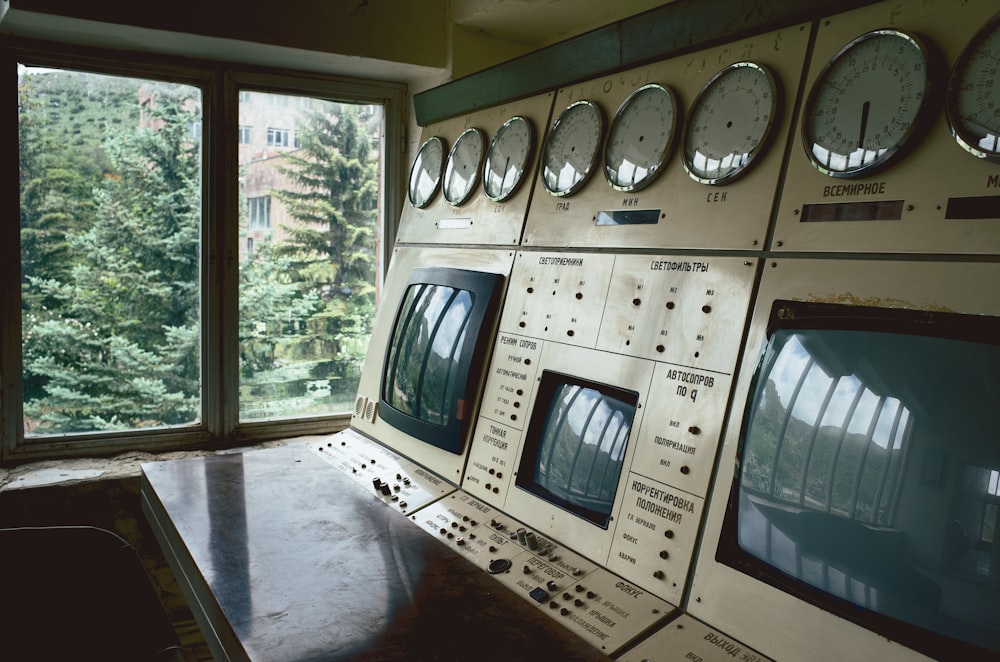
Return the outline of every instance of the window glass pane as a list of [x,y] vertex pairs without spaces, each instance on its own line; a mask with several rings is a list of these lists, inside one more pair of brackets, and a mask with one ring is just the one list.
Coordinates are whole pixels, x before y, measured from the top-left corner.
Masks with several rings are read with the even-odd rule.
[[26,436],[154,427],[195,423],[201,417],[199,244],[201,221],[201,90],[183,84],[18,66],[21,284],[24,385],[24,423]]
[[240,419],[251,420],[351,412],[370,332],[375,303],[379,230],[382,106],[339,102],[250,91],[240,93],[239,124],[248,128],[249,143],[239,145],[241,197],[240,316]]

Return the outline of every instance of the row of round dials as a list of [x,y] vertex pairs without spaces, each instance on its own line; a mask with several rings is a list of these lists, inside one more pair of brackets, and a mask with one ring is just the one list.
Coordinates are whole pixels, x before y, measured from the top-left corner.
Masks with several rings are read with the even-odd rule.
[[[938,84],[934,59],[920,37],[901,30],[885,29],[868,32],[847,43],[825,66],[807,97],[802,124],[802,140],[810,162],[823,174],[840,178],[866,177],[884,169],[913,146],[932,113],[932,100]],[[747,172],[765,148],[778,119],[780,91],[775,78],[765,65],[739,61],[720,70],[706,83],[691,106],[681,142],[683,168],[696,181],[713,186],[728,183]],[[500,203],[516,192],[530,161],[534,139],[532,124],[519,115],[505,122],[486,148],[483,131],[472,127],[461,134],[445,159],[444,140],[436,136],[422,144],[409,175],[409,198],[414,207],[425,208],[441,185],[446,201],[457,206],[465,202],[476,186],[481,168],[485,196]],[[675,149],[681,112],[675,93],[668,87],[652,83],[635,90],[619,107],[604,141],[604,172],[610,187],[623,192],[638,191],[653,182]],[[946,94],[946,113],[953,136],[964,149],[978,158],[1000,163],[1000,12],[973,37],[953,67]],[[586,99],[568,105],[553,123],[542,148],[541,169],[543,187],[553,196],[569,196],[581,188],[594,169],[604,136],[604,116],[599,106]]]

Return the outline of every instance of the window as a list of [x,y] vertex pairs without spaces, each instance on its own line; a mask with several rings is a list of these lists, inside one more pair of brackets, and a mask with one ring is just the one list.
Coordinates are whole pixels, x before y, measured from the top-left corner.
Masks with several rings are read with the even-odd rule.
[[267,146],[288,147],[289,145],[289,129],[268,128],[267,133]]
[[[0,398],[5,423],[0,458],[51,457],[74,452],[111,452],[134,448],[163,449],[223,440],[238,429],[247,440],[337,431],[347,424],[354,397],[345,398],[365,344],[382,267],[382,247],[372,239],[392,234],[381,219],[398,217],[400,202],[393,179],[401,141],[402,85],[323,79],[314,75],[268,75],[175,62],[144,63],[139,58],[65,55],[25,42],[4,52],[2,60],[19,78],[4,89],[18,101],[18,158],[19,175],[2,198],[20,204],[20,223],[0,225],[4,310],[17,311],[20,321],[0,338],[7,367]],[[366,148],[357,154],[373,192],[361,207],[342,210],[366,236],[364,268],[303,287],[303,269],[334,272],[332,254],[345,246],[331,236],[331,254],[307,259],[287,243],[307,226],[282,196],[295,176],[295,162],[243,151],[203,149],[217,134],[247,145],[254,121],[219,111],[228,103],[302,96],[317,100],[343,127],[364,128]],[[303,128],[314,104],[284,100],[273,109],[296,114],[270,125]],[[292,129],[270,129],[269,143],[288,147]],[[238,255],[240,269],[232,272],[215,255]],[[267,239],[247,235],[252,230],[267,229]],[[271,161],[272,169],[253,168],[255,161]]]
[[201,416],[201,273],[198,259],[202,220],[201,89],[192,85],[22,65],[18,67],[21,195],[21,292],[23,358],[23,421],[26,437],[197,424]]
[[[378,189],[381,156],[378,147],[383,119],[383,106],[261,92],[239,106],[240,117],[256,117],[275,125],[294,126],[296,151],[261,159],[249,154],[240,167],[242,193],[248,201],[247,232],[270,228],[268,237],[243,254],[240,264],[240,421],[256,421],[352,410],[373,321],[378,263]],[[288,147],[289,129],[268,128],[268,145]]]
[[249,198],[248,219],[248,227],[252,230],[266,229],[271,227],[270,218],[270,209],[271,195]]

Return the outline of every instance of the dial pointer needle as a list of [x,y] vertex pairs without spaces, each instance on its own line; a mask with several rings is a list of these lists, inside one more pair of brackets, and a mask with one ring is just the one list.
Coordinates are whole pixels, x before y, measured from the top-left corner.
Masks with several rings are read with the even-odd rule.
[[861,122],[860,125],[859,148],[864,149],[864,142],[871,104],[871,101],[865,101],[862,108]]

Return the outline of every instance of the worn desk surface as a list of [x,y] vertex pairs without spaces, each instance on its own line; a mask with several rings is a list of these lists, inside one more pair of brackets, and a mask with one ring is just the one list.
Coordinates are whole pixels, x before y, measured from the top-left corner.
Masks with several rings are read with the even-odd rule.
[[599,660],[607,658],[539,612],[540,608],[523,600],[300,445],[244,453],[143,464],[142,505],[215,655],[221,660],[503,660]]

